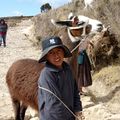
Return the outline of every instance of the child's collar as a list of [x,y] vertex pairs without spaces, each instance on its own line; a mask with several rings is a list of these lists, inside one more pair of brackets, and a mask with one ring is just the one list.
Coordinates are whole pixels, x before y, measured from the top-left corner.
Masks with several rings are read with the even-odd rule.
[[46,67],[51,71],[57,72],[61,71],[65,69],[68,69],[69,65],[65,62],[64,61],[62,65],[63,67],[62,68],[58,68],[54,65],[48,62],[46,62]]

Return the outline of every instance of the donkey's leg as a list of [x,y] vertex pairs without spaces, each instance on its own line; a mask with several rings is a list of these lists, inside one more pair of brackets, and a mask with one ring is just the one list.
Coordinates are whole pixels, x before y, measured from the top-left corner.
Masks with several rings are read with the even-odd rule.
[[20,109],[20,120],[24,120],[26,109],[27,111],[27,106],[22,103]]
[[16,100],[18,99],[12,98],[12,101],[14,109],[15,116],[15,120],[21,120],[20,117],[20,101]]

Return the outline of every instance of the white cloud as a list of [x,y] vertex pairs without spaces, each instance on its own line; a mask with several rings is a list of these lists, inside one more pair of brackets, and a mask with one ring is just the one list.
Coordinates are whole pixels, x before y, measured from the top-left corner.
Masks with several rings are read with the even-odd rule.
[[12,14],[16,16],[20,16],[24,14],[23,13],[19,11],[13,11]]

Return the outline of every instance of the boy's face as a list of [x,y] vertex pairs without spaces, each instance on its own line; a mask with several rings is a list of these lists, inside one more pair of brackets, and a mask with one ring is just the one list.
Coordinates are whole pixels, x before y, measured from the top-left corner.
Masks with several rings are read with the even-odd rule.
[[46,56],[46,59],[51,63],[57,67],[60,68],[62,67],[62,65],[64,58],[64,50],[61,48],[52,48],[54,49],[50,50]]

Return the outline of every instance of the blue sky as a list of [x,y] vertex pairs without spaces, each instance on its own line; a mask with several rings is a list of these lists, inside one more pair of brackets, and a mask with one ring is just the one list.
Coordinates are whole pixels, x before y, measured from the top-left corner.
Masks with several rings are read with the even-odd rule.
[[40,13],[40,6],[46,3],[49,3],[52,7],[53,8],[57,8],[72,1],[73,0],[1,0],[0,3],[0,17],[15,16],[25,15],[24,16],[36,15]]

